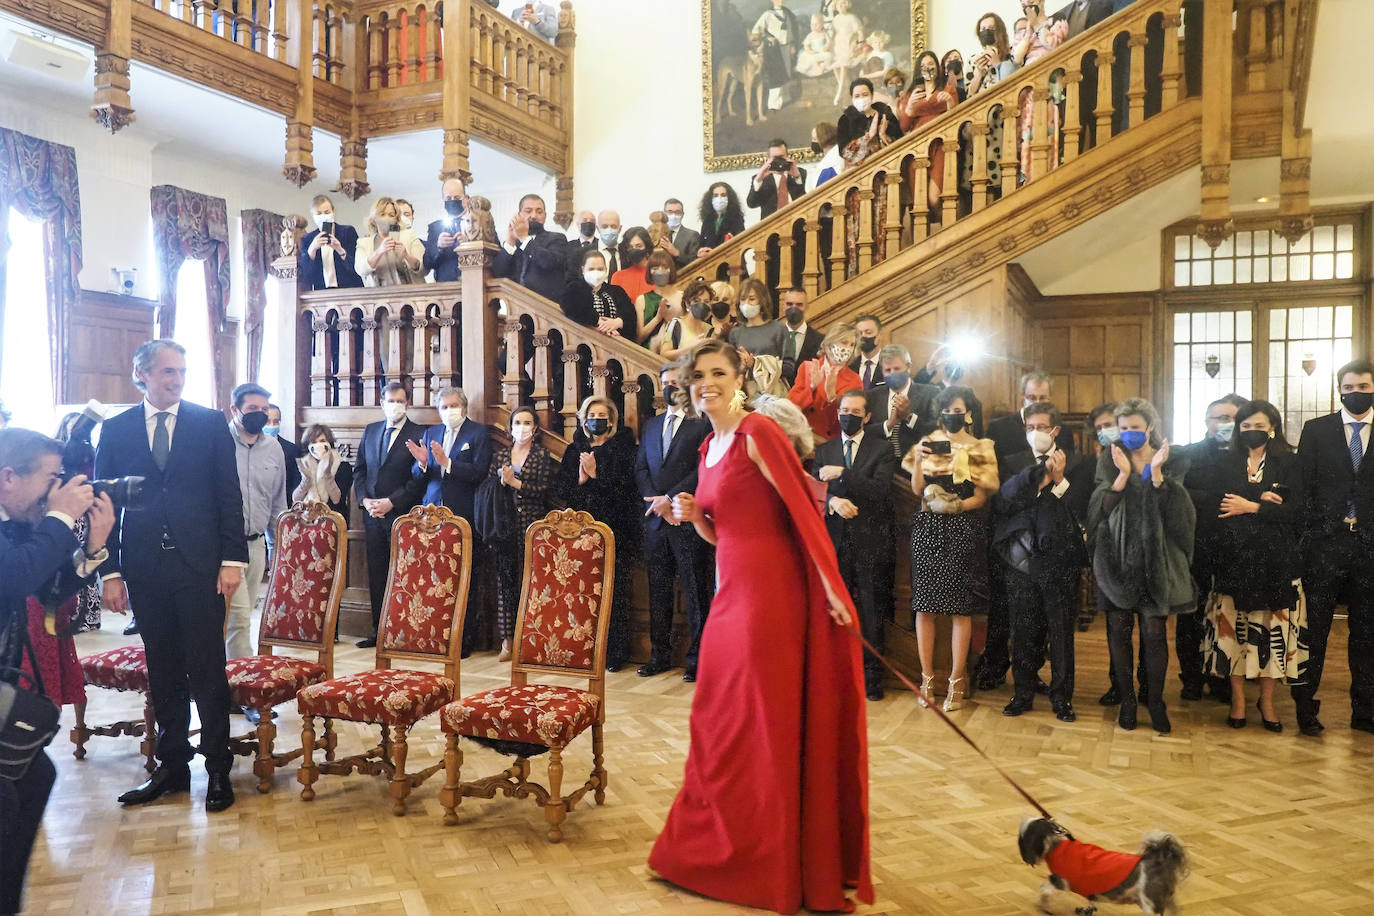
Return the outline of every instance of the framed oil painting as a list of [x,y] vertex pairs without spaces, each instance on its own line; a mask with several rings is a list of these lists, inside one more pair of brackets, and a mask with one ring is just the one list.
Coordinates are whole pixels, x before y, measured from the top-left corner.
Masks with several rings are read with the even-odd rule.
[[807,148],[812,126],[819,120],[835,121],[848,102],[850,80],[867,75],[881,89],[883,72],[895,66],[910,78],[914,49],[925,48],[928,0],[702,0],[704,168],[707,172],[760,166],[769,139],[783,137],[803,161],[816,158]]

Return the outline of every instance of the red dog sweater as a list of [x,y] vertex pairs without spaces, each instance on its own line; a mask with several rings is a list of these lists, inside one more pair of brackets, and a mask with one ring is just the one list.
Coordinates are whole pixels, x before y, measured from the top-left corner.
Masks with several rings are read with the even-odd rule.
[[1062,840],[1045,858],[1053,874],[1067,880],[1073,892],[1085,897],[1090,897],[1110,891],[1123,883],[1141,860],[1141,856],[1111,851],[1075,840]]

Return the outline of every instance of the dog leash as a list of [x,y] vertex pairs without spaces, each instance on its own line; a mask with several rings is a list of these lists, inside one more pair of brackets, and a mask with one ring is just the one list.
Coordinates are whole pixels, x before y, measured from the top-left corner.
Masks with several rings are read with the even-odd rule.
[[924,700],[926,709],[933,712],[998,773],[1023,799],[1048,820],[1055,821],[1050,812],[1000,766],[937,705],[933,698],[918,687],[867,641],[854,623],[852,623],[845,627],[867,650],[917,696]]

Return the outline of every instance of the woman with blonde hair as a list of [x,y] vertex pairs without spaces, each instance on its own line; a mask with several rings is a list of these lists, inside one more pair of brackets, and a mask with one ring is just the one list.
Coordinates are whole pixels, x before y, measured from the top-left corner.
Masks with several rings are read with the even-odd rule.
[[796,379],[788,395],[790,401],[799,407],[807,418],[814,433],[824,442],[840,435],[837,407],[840,396],[852,389],[862,389],[862,381],[849,364],[857,350],[859,332],[850,325],[841,323],[833,326],[822,340],[818,358],[800,364],[797,368]]
[[355,268],[367,287],[375,287],[413,284],[423,281],[424,244],[411,229],[401,225],[397,205],[391,197],[377,198],[365,227],[369,232],[358,239],[355,260]]

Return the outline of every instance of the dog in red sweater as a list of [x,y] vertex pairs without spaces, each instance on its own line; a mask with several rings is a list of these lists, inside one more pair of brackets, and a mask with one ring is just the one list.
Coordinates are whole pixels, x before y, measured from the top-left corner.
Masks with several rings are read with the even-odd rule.
[[1039,907],[1050,914],[1057,896],[1068,891],[1088,899],[1090,905],[1074,910],[1080,916],[1093,916],[1098,900],[1121,904],[1137,904],[1147,916],[1169,916],[1178,912],[1174,899],[1178,887],[1188,870],[1187,854],[1181,842],[1171,834],[1156,831],[1145,834],[1138,854],[1115,852],[1075,840],[1067,830],[1044,817],[1023,820],[1018,834],[1021,858],[1029,865],[1047,864],[1052,874],[1040,890]]

